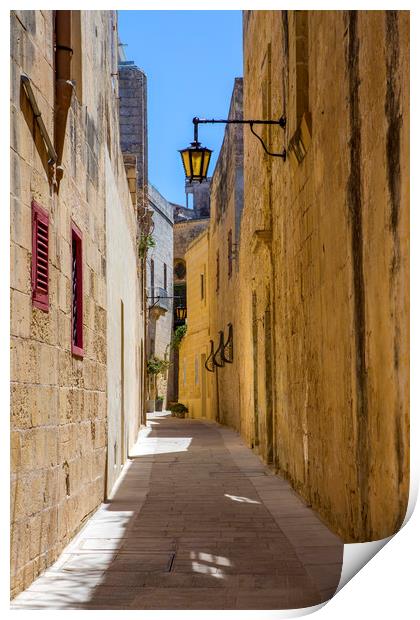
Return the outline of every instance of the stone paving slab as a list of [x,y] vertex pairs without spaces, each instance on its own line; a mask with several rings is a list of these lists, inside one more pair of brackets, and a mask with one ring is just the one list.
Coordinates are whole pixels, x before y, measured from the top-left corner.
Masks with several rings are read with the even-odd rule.
[[314,512],[295,494],[286,480],[274,475],[254,453],[246,447],[237,433],[210,421],[184,420],[154,414],[142,431],[110,499],[101,506],[53,565],[26,590],[12,601],[12,609],[282,609],[309,607],[322,603],[333,595],[340,579],[343,549],[341,541],[327,529]]

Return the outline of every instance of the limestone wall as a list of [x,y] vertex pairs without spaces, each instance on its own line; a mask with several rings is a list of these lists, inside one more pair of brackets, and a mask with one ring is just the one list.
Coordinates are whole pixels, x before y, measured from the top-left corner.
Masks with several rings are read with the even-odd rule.
[[[202,233],[207,227],[209,223],[209,217],[204,217],[206,218],[193,219],[182,222],[176,222],[174,225],[174,260],[179,259],[184,259],[185,253],[190,243]],[[175,276],[175,282],[181,281]]]
[[[287,116],[286,132],[276,128],[262,131],[272,152],[287,147],[287,160],[267,156],[248,130],[244,133],[245,196],[240,253],[242,318],[252,329],[243,333],[243,388],[241,392],[242,428],[249,443],[257,443],[265,459],[272,449],[274,464],[346,542],[382,538],[395,532],[404,518],[408,489],[408,154],[409,135],[408,82],[409,17],[407,12],[275,11],[245,11],[244,16],[244,116],[250,118]],[[270,382],[274,409],[270,415]]]
[[[152,295],[151,288],[151,265],[153,260],[154,278],[154,287],[162,289],[161,295],[171,298],[162,301],[165,312],[159,310],[161,301],[156,303],[156,310],[149,311],[148,332],[148,356],[155,355],[160,359],[169,359],[173,320],[173,229],[173,206],[149,183],[149,207],[152,211],[153,230],[152,235],[156,245],[149,249],[147,256],[147,271],[146,275],[148,295]],[[157,395],[164,397],[164,406],[166,406],[167,382],[167,373],[157,376]],[[148,298],[148,307],[152,306],[154,300]]]
[[[217,380],[214,381],[213,406],[213,418],[240,431],[241,419],[239,406],[241,383],[240,378],[241,356],[241,340],[239,294],[241,283],[238,270],[239,264],[240,221],[243,206],[243,125],[227,125],[224,140],[213,176],[211,186],[211,200],[209,238],[209,271],[210,337],[214,340],[216,350],[219,343],[219,332],[223,330],[225,342],[228,337],[228,325],[232,323],[233,333],[233,364],[227,363],[221,368],[216,367]],[[228,118],[235,119],[242,119],[242,97],[243,87],[241,78],[236,78]]]
[[139,310],[141,303],[139,280],[137,276],[137,223],[135,210],[128,200],[127,187],[118,187],[118,179],[114,179],[114,172],[107,151],[105,157],[107,240],[107,362],[108,446],[107,473],[107,494],[109,495],[126,461],[130,449],[137,438],[140,422],[140,403],[142,341],[143,333]]
[[[105,178],[118,187],[120,204],[132,209],[119,146],[117,116],[114,112],[119,91],[114,76],[117,38],[115,11],[80,11],[80,31],[74,41],[73,59],[81,62],[66,124],[62,164],[63,176],[59,185],[54,185],[46,149],[20,81],[22,72],[28,75],[50,139],[54,143],[54,91],[53,11],[11,11],[11,442],[11,551],[12,595],[28,586],[39,573],[54,560],[104,497],[106,484],[107,408],[107,321],[116,308],[107,306],[107,270],[112,268],[112,259],[106,247],[106,211]],[[31,275],[32,238],[31,204],[34,199],[49,214],[49,307],[47,313],[32,304]],[[82,237],[83,301],[83,357],[71,354],[71,226],[72,222],[80,229]],[[110,152],[111,164],[105,169],[105,148]],[[109,178],[110,165],[114,181]]]
[[136,155],[137,161],[138,201],[140,206],[147,207],[148,199],[148,142],[147,119],[147,77],[143,71],[135,65],[133,61],[119,62],[118,68],[119,102],[119,116],[122,152]]
[[187,327],[187,332],[182,341],[179,351],[179,400],[189,408],[189,417],[202,418],[212,418],[212,400],[214,381],[213,375],[205,370],[204,363],[210,353],[209,342],[209,298],[210,290],[208,282],[208,255],[209,243],[208,232],[205,231],[191,243],[185,255],[187,268],[187,306],[188,310]]

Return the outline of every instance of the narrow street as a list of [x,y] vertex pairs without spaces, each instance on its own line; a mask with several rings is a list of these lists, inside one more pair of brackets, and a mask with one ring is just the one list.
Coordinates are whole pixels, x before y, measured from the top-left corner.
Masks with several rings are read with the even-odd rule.
[[52,566],[12,602],[12,609],[270,609],[297,608],[315,605],[331,597],[340,579],[343,545],[321,522],[314,512],[303,503],[283,479],[272,474],[256,455],[244,445],[238,434],[213,422],[174,418],[164,414],[150,414],[147,428],[143,429],[111,499],[101,506]]

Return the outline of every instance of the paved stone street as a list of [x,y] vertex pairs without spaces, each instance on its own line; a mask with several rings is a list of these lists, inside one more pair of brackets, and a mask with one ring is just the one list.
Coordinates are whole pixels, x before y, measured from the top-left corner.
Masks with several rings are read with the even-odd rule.
[[298,608],[315,605],[331,597],[340,581],[343,545],[321,522],[312,510],[304,505],[285,480],[272,474],[233,431],[208,421],[178,419],[154,413],[142,433],[112,499],[100,508],[66,549],[55,564],[12,602],[13,609],[272,609]]

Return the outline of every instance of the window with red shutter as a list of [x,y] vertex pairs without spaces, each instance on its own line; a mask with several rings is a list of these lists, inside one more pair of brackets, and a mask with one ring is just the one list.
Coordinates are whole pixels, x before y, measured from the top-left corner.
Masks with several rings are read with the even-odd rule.
[[82,357],[84,353],[83,348],[83,280],[82,257],[82,236],[81,232],[75,224],[72,224],[71,232],[72,240],[71,257],[72,263],[71,267],[72,301],[72,322],[71,326],[72,332],[71,334],[72,354]]
[[32,284],[32,301],[34,306],[45,311],[49,311],[49,284],[48,261],[49,220],[48,213],[39,205],[34,201],[32,201],[32,272],[31,276]]

